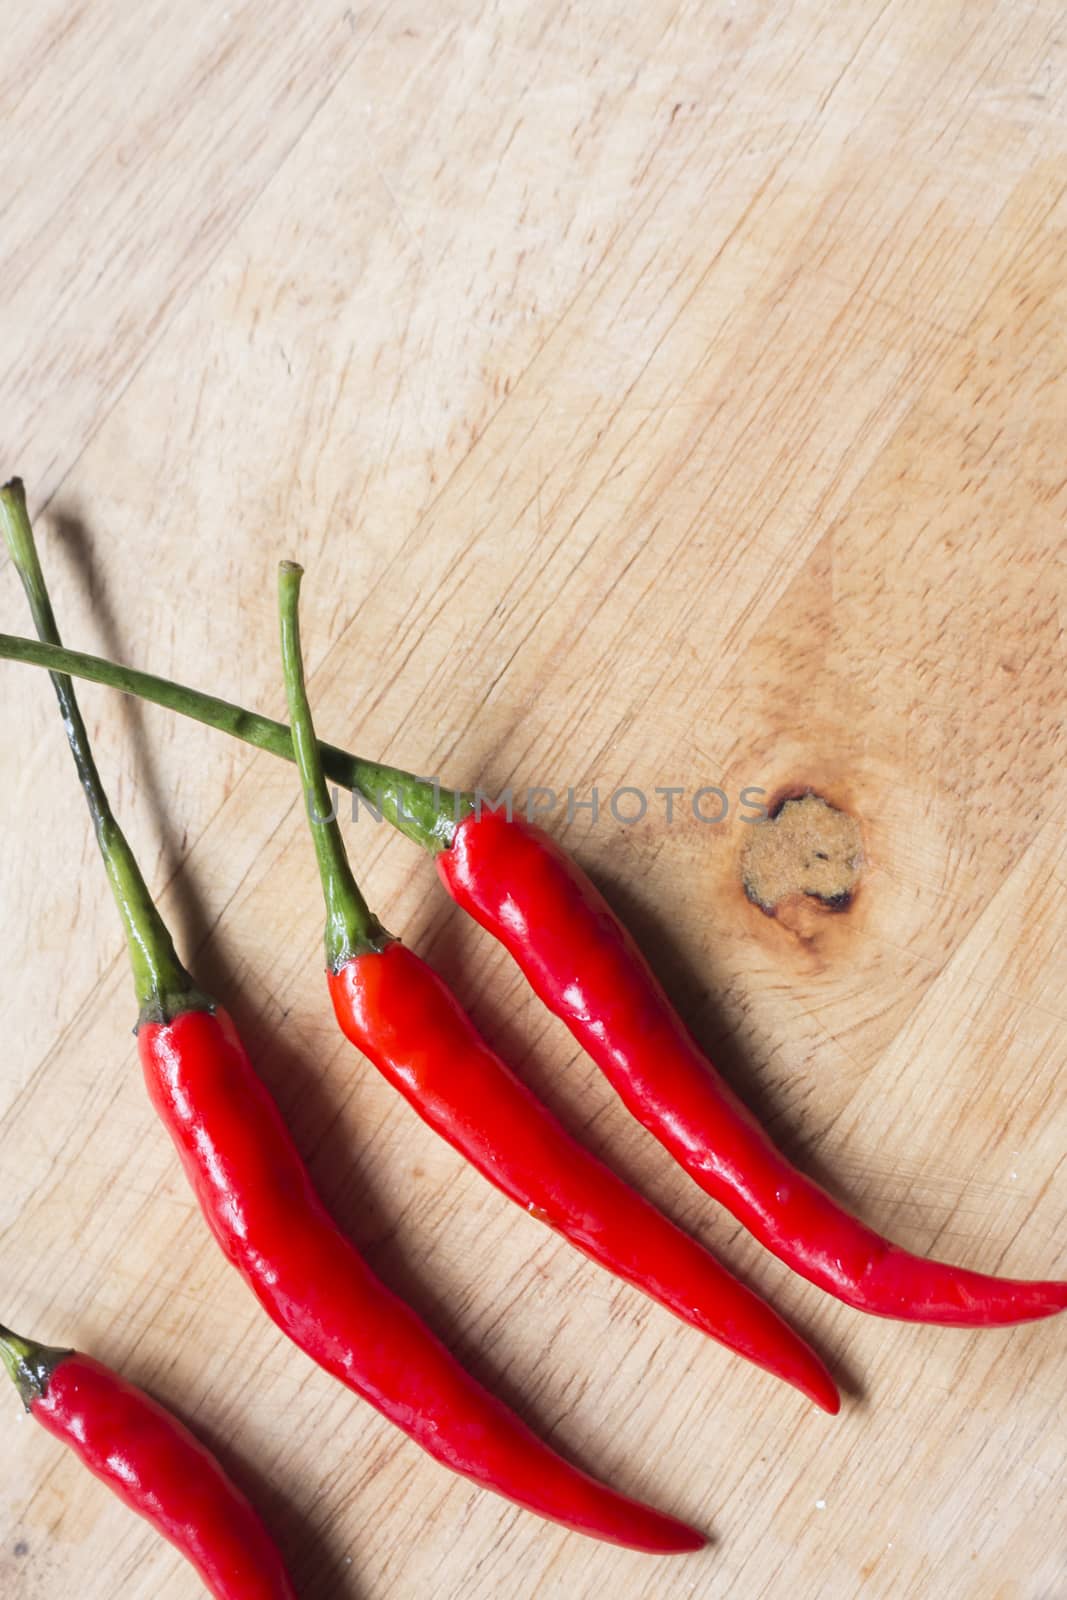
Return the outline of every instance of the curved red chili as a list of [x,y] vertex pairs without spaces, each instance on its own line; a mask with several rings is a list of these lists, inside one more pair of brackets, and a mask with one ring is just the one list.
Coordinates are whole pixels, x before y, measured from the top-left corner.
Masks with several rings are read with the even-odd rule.
[[137,1043],[151,1100],[176,1145],[187,1177],[216,1239],[277,1325],[315,1361],[368,1401],[443,1464],[539,1514],[593,1536],[653,1552],[693,1550],[705,1543],[700,1533],[619,1494],[565,1462],[465,1370],[408,1305],[382,1283],[325,1210],[269,1092],[257,1077],[228,1014],[219,1010],[185,1009],[168,1022],[142,1022]]
[[299,570],[286,563],[281,576],[284,654],[291,723],[327,905],[327,978],[337,1020],[347,1036],[401,1092],[420,1116],[504,1193],[618,1275],[640,1287],[692,1325],[793,1384],[831,1414],[840,1408],[836,1387],[822,1362],[772,1309],[576,1140],[489,1047],[443,981],[419,957],[386,934],[367,908],[350,870],[336,820],[328,816],[328,799],[301,668],[297,603]]
[[72,1351],[44,1346],[0,1328],[0,1356],[34,1419],[63,1443],[129,1507],[144,1518],[188,1559],[215,1600],[296,1600],[296,1592],[280,1554],[259,1515],[212,1454],[169,1410],[95,1359]]
[[787,1265],[834,1296],[863,1311],[897,1319],[965,1326],[993,1326],[1041,1318],[1067,1308],[1067,1283],[1015,1280],[987,1275],[910,1254],[855,1218],[788,1161],[696,1045],[626,930],[576,863],[546,834],[520,819],[484,809],[470,813],[457,825],[451,845],[436,857],[440,875],[452,898],[507,947],[542,1000],[560,1018],[608,1078],[631,1111],[698,1183]]
[[[372,1404],[443,1464],[541,1515],[598,1538],[653,1553],[701,1549],[706,1538],[684,1524],[608,1488],[561,1458],[466,1371],[407,1304],[383,1285],[325,1210],[274,1102],[254,1071],[228,1015],[199,992],[181,963],[108,802],[69,678],[52,674],[69,741],[127,938],[139,1005],[138,1048],[150,1096],[175,1144],[213,1233],[274,1321],[313,1359]],[[0,520],[40,634],[59,640],[37,555],[20,483],[0,490]]]

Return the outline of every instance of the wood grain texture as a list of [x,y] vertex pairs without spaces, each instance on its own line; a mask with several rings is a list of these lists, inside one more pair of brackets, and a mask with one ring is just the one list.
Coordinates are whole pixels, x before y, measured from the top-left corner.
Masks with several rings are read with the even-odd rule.
[[[1063,612],[1067,167],[1063,11],[1050,3],[542,4],[190,5],[45,4],[10,15],[0,89],[5,115],[2,467],[25,475],[67,638],[280,712],[273,570],[282,555],[303,559],[309,679],[322,732],[361,751],[458,782],[610,795],[620,785],[816,790],[860,819],[866,864],[850,910],[770,919],[743,896],[738,807],[717,827],[654,804],[636,825],[561,807],[550,821],[632,923],[692,1026],[790,1150],[905,1245],[1020,1274],[1067,1273]],[[710,1551],[669,1565],[581,1542],[452,1479],[283,1343],[207,1237],[138,1080],[124,951],[45,681],[5,664],[3,913],[9,962],[0,1107],[3,1320],[108,1360],[178,1409],[253,1487],[310,1599],[674,1594],[726,1600],[1055,1600],[1067,1593],[1063,1325],[970,1335],[874,1322],[828,1302],[761,1253],[641,1133],[500,952],[451,906],[415,848],[366,821],[346,829],[357,868],[383,918],[450,977],[495,1044],[581,1134],[809,1330],[854,1393],[832,1422],[577,1256],[464,1170],[335,1033],[320,976],[321,903],[291,770],[158,712],[88,689],[82,697],[116,806],[199,977],[230,1003],[325,1195],[373,1261],[476,1370],[576,1459],[714,1532]],[[19,1600],[192,1598],[198,1587],[182,1563],[19,1414],[8,1397],[0,1478],[0,1593]],[[5,568],[0,628],[27,631],[21,594]]]

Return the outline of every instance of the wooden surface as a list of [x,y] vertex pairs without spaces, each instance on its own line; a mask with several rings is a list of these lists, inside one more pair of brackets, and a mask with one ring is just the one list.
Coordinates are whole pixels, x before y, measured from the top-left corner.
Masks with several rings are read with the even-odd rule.
[[[306,562],[305,637],[319,727],[335,741],[458,783],[570,786],[815,790],[859,820],[864,861],[851,909],[765,917],[739,886],[746,824],[677,820],[549,819],[635,927],[690,1024],[789,1149],[904,1245],[1019,1275],[1066,1273],[1062,564],[1067,383],[1065,32],[1057,4],[576,4],[158,5],[48,1],[5,14],[2,471],[24,474],[67,638],[279,712],[273,567],[282,555]],[[453,908],[415,847],[368,822],[345,829],[367,891],[387,921],[448,975],[494,1042],[567,1121],[807,1329],[852,1392],[834,1422],[595,1268],[469,1174],[336,1034],[321,979],[320,896],[290,768],[98,689],[82,697],[115,803],[196,973],[230,1002],[328,1200],[378,1268],[488,1381],[581,1462],[713,1531],[708,1552],[665,1565],[563,1534],[452,1478],[283,1342],[209,1240],[138,1080],[125,955],[46,682],[5,664],[2,898],[7,969],[0,1113],[3,1320],[95,1353],[178,1408],[257,1493],[309,1599],[534,1597],[1059,1600],[1067,1593],[1063,1323],[974,1335],[864,1320],[792,1278],[701,1196],[632,1121],[494,944]],[[192,1599],[189,1569],[17,1411],[3,1400],[0,1592],[17,1600]],[[27,631],[22,595],[5,568],[0,627]]]

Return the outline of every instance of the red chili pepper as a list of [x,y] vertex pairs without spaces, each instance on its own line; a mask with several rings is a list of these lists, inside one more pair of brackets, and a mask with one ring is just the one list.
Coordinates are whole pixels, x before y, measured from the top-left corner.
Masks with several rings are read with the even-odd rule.
[[300,569],[286,562],[280,575],[283,653],[293,735],[328,911],[326,935],[327,979],[337,1019],[346,1035],[405,1097],[423,1119],[511,1199],[558,1230],[590,1256],[663,1303],[683,1319],[793,1384],[831,1414],[840,1408],[836,1387],[822,1362],[766,1303],[731,1276],[716,1260],[578,1143],[489,1047],[445,984],[430,967],[388,934],[369,911],[352,874],[336,820],[332,817],[303,677],[298,620]]
[[695,1550],[706,1541],[693,1530],[613,1491],[563,1460],[463,1368],[409,1306],[380,1281],[325,1211],[273,1100],[257,1078],[227,1013],[192,1008],[165,1022],[143,1022],[137,1038],[150,1096],[178,1149],[187,1176],[218,1242],[277,1325],[314,1360],[367,1400],[443,1464],[541,1515],[602,1539],[653,1552]]
[[1041,1318],[1067,1308],[1067,1282],[1019,1281],[986,1275],[909,1254],[855,1218],[788,1161],[696,1045],[626,930],[579,867],[544,833],[520,819],[485,810],[471,813],[457,826],[451,845],[436,857],[439,873],[452,898],[507,947],[544,1003],[564,1021],[637,1117],[706,1192],[726,1206],[751,1233],[794,1270],[841,1300],[868,1313],[907,1320],[965,1326],[993,1326]]
[[[212,1232],[276,1324],[313,1359],[366,1399],[444,1465],[540,1514],[589,1535],[654,1553],[701,1549],[706,1538],[682,1523],[612,1490],[562,1459],[464,1369],[408,1305],[380,1281],[326,1212],[275,1104],[254,1071],[228,1014],[199,993],[181,962],[106,798],[71,683],[61,674],[52,674],[68,736],[127,938],[140,1010],[136,1037],[149,1094],[176,1146]],[[0,514],[10,554],[23,581],[39,633],[59,640],[19,483],[0,489]]]
[[[1055,1314],[1067,1307],[1067,1283],[999,1278],[915,1256],[895,1246],[854,1217],[788,1162],[698,1049],[623,927],[578,866],[541,830],[474,807],[473,799],[325,744],[320,747],[327,777],[361,795],[399,829],[438,857],[438,871],[452,897],[508,948],[541,998],[563,1020],[616,1087],[632,1111],[699,1183],[794,1270],[858,1309],[903,1320],[977,1326],[1008,1324]],[[286,726],[216,697],[85,653],[61,651],[13,636],[0,634],[0,656],[71,673],[176,710],[286,759],[293,759]]]
[[49,1347],[18,1337],[0,1326],[0,1355],[28,1410],[44,1428],[72,1449],[78,1458],[124,1502],[181,1551],[216,1600],[296,1600],[296,1593],[280,1554],[256,1511],[210,1452],[170,1411],[101,1363],[74,1351]]

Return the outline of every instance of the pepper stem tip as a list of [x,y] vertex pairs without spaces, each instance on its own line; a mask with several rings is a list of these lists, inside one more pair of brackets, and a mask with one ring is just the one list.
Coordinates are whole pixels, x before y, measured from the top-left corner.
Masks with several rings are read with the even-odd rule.
[[[113,814],[93,754],[90,740],[70,676],[54,670],[51,674],[67,737],[126,934],[142,1020],[168,1021],[180,1011],[210,1004],[199,994],[176,954],[169,933],[153,903],[132,851]],[[21,478],[14,477],[0,489],[0,525],[9,554],[23,586],[39,639],[58,648],[62,643],[40,562]]]
[[44,1397],[52,1374],[59,1363],[74,1352],[69,1349],[47,1346],[20,1336],[0,1324],[0,1359],[16,1387],[28,1411],[35,1400]]
[[303,787],[307,817],[316,854],[326,907],[325,947],[328,966],[334,973],[360,955],[382,950],[393,939],[368,906],[354,878],[328,792],[305,682],[299,623],[299,593],[304,570],[298,562],[282,560],[277,571],[283,669],[290,716],[292,744]]

